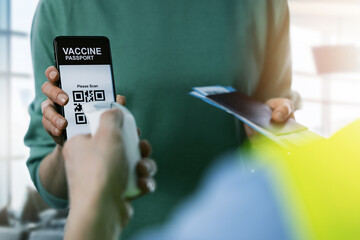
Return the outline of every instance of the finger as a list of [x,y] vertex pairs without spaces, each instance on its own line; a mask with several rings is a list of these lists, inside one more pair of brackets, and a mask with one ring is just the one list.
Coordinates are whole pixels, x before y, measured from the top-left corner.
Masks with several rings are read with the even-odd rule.
[[141,152],[141,156],[144,158],[149,157],[151,155],[152,147],[151,149],[151,144],[146,140],[141,140],[139,143],[139,147]]
[[44,117],[43,116],[42,121],[43,126],[48,133],[53,136],[58,137],[62,135],[62,131],[54,126],[51,122]]
[[125,106],[126,104],[126,100],[125,96],[121,95],[117,95],[116,98],[116,102],[117,102],[122,105]]
[[129,201],[125,201],[121,204],[120,208],[121,224],[122,228],[126,227],[128,224],[130,220],[133,215],[134,211],[132,206]]
[[139,178],[146,177],[151,177],[155,175],[157,171],[157,164],[151,159],[146,158],[139,161],[136,166],[136,171]]
[[139,195],[132,197],[127,197],[125,198],[129,201],[132,201],[136,199],[140,198],[145,195],[154,192],[156,189],[156,181],[152,178],[148,178],[144,177],[139,179],[138,180],[137,184],[140,190],[141,191]]
[[101,114],[100,121],[98,129],[95,135],[95,139],[98,135],[101,138],[106,138],[110,141],[119,141],[121,138],[121,134],[120,130],[122,125],[123,125],[123,114],[120,109],[116,108],[115,108],[108,110]]
[[292,110],[290,104],[286,103],[283,103],[285,104],[279,106],[274,110],[272,114],[272,118],[275,122],[279,122],[280,123],[285,121],[289,118],[292,113]]
[[57,112],[53,103],[49,99],[45,101],[44,101],[41,106],[43,115],[43,117],[52,123],[52,125],[59,129],[59,130],[63,130],[67,127],[68,123],[67,121],[61,114],[57,113]]
[[68,96],[63,90],[56,86],[52,83],[48,81],[42,85],[41,89],[43,93],[44,94],[50,99],[54,102],[62,106],[66,105],[68,102],[69,98]]
[[265,103],[273,110],[272,117],[272,119],[276,122],[283,122],[287,120],[294,111],[294,106],[291,100],[283,98],[274,98],[276,99],[271,99]]
[[58,81],[59,77],[59,73],[57,69],[55,68],[57,67],[51,66],[46,69],[45,74],[48,80],[52,82],[52,83],[56,83],[54,82]]
[[43,117],[42,119],[42,123],[44,128],[51,137],[53,138],[54,142],[62,146],[64,143],[64,136],[61,131],[51,124],[51,122],[47,120]]
[[154,192],[156,188],[156,183],[154,179],[152,178],[141,178],[139,179],[138,180],[138,186],[141,191],[141,193],[142,195]]
[[282,98],[271,98],[273,99],[269,99],[266,103],[266,105],[267,105],[273,110],[277,108],[279,106],[284,104],[285,103],[289,104],[290,106],[291,104],[292,111],[294,111],[294,107],[292,101],[290,99]]

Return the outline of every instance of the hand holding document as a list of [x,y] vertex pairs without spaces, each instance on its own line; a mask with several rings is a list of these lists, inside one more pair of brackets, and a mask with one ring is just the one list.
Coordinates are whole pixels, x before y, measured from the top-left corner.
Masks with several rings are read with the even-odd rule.
[[195,87],[191,93],[189,94],[200,99],[235,116],[237,118],[266,137],[272,140],[283,147],[290,148],[294,145],[299,145],[304,139],[313,141],[321,139],[323,138],[309,131],[308,128],[298,123],[293,119],[291,118],[286,122],[282,124],[276,123],[272,120],[272,111],[270,107],[258,100],[240,92],[229,86],[226,87],[222,86],[208,86],[206,87]]

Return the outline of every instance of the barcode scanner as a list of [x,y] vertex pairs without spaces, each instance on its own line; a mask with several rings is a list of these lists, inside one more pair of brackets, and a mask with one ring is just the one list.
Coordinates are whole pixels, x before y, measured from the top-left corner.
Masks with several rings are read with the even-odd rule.
[[116,108],[120,109],[123,114],[124,119],[123,124],[121,127],[121,132],[123,140],[124,147],[126,160],[127,160],[129,169],[129,176],[128,180],[127,187],[125,194],[128,197],[134,197],[140,194],[140,190],[137,186],[136,167],[137,163],[140,161],[141,157],[139,146],[139,139],[135,119],[129,110],[125,107],[116,102],[108,103],[101,103],[96,102],[92,103],[87,103],[83,105],[83,108],[90,127],[91,136],[95,134],[99,126],[100,120],[101,115],[106,111],[112,108]]

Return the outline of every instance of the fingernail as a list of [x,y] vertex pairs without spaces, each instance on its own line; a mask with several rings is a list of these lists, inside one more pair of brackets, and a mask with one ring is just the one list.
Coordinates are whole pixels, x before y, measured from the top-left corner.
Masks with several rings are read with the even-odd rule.
[[56,71],[51,71],[53,72],[50,72],[49,76],[52,80],[53,79],[56,77],[57,73]]
[[58,127],[62,128],[65,124],[65,120],[60,118],[61,119],[56,120],[56,123]]
[[148,188],[150,192],[154,192],[155,190],[155,182],[151,180],[150,180],[148,181],[147,182],[147,188]]
[[145,161],[144,160],[144,165],[145,165],[148,172],[150,172],[152,169],[151,164],[149,162]]
[[153,164],[152,164],[149,162],[145,162],[146,167],[149,175],[151,176],[155,175],[156,171],[156,169]]
[[63,94],[59,94],[57,98],[58,98],[59,101],[63,104],[67,101],[68,97],[67,95]]
[[277,119],[282,120],[283,120],[283,114],[281,112],[277,112],[275,115]]
[[50,104],[46,101],[41,104],[41,110],[43,114],[45,107],[49,105]]

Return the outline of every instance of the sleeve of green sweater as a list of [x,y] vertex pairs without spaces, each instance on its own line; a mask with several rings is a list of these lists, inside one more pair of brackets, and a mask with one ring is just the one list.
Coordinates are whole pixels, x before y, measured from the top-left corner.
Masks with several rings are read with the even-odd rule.
[[42,118],[41,103],[46,100],[46,96],[42,94],[41,89],[42,84],[47,80],[44,73],[48,66],[54,65],[54,60],[52,43],[55,36],[56,29],[54,17],[57,15],[50,4],[57,1],[52,1],[40,0],[34,17],[31,35],[31,39],[32,59],[34,71],[35,87],[35,98],[28,109],[31,119],[29,127],[24,139],[24,144],[30,148],[30,155],[27,161],[27,166],[29,170],[32,181],[42,197],[51,207],[58,208],[64,208],[68,206],[68,201],[64,199],[59,199],[47,192],[41,183],[38,173],[39,166],[43,158],[51,152],[52,152],[55,146],[54,142],[44,129],[42,125]]

